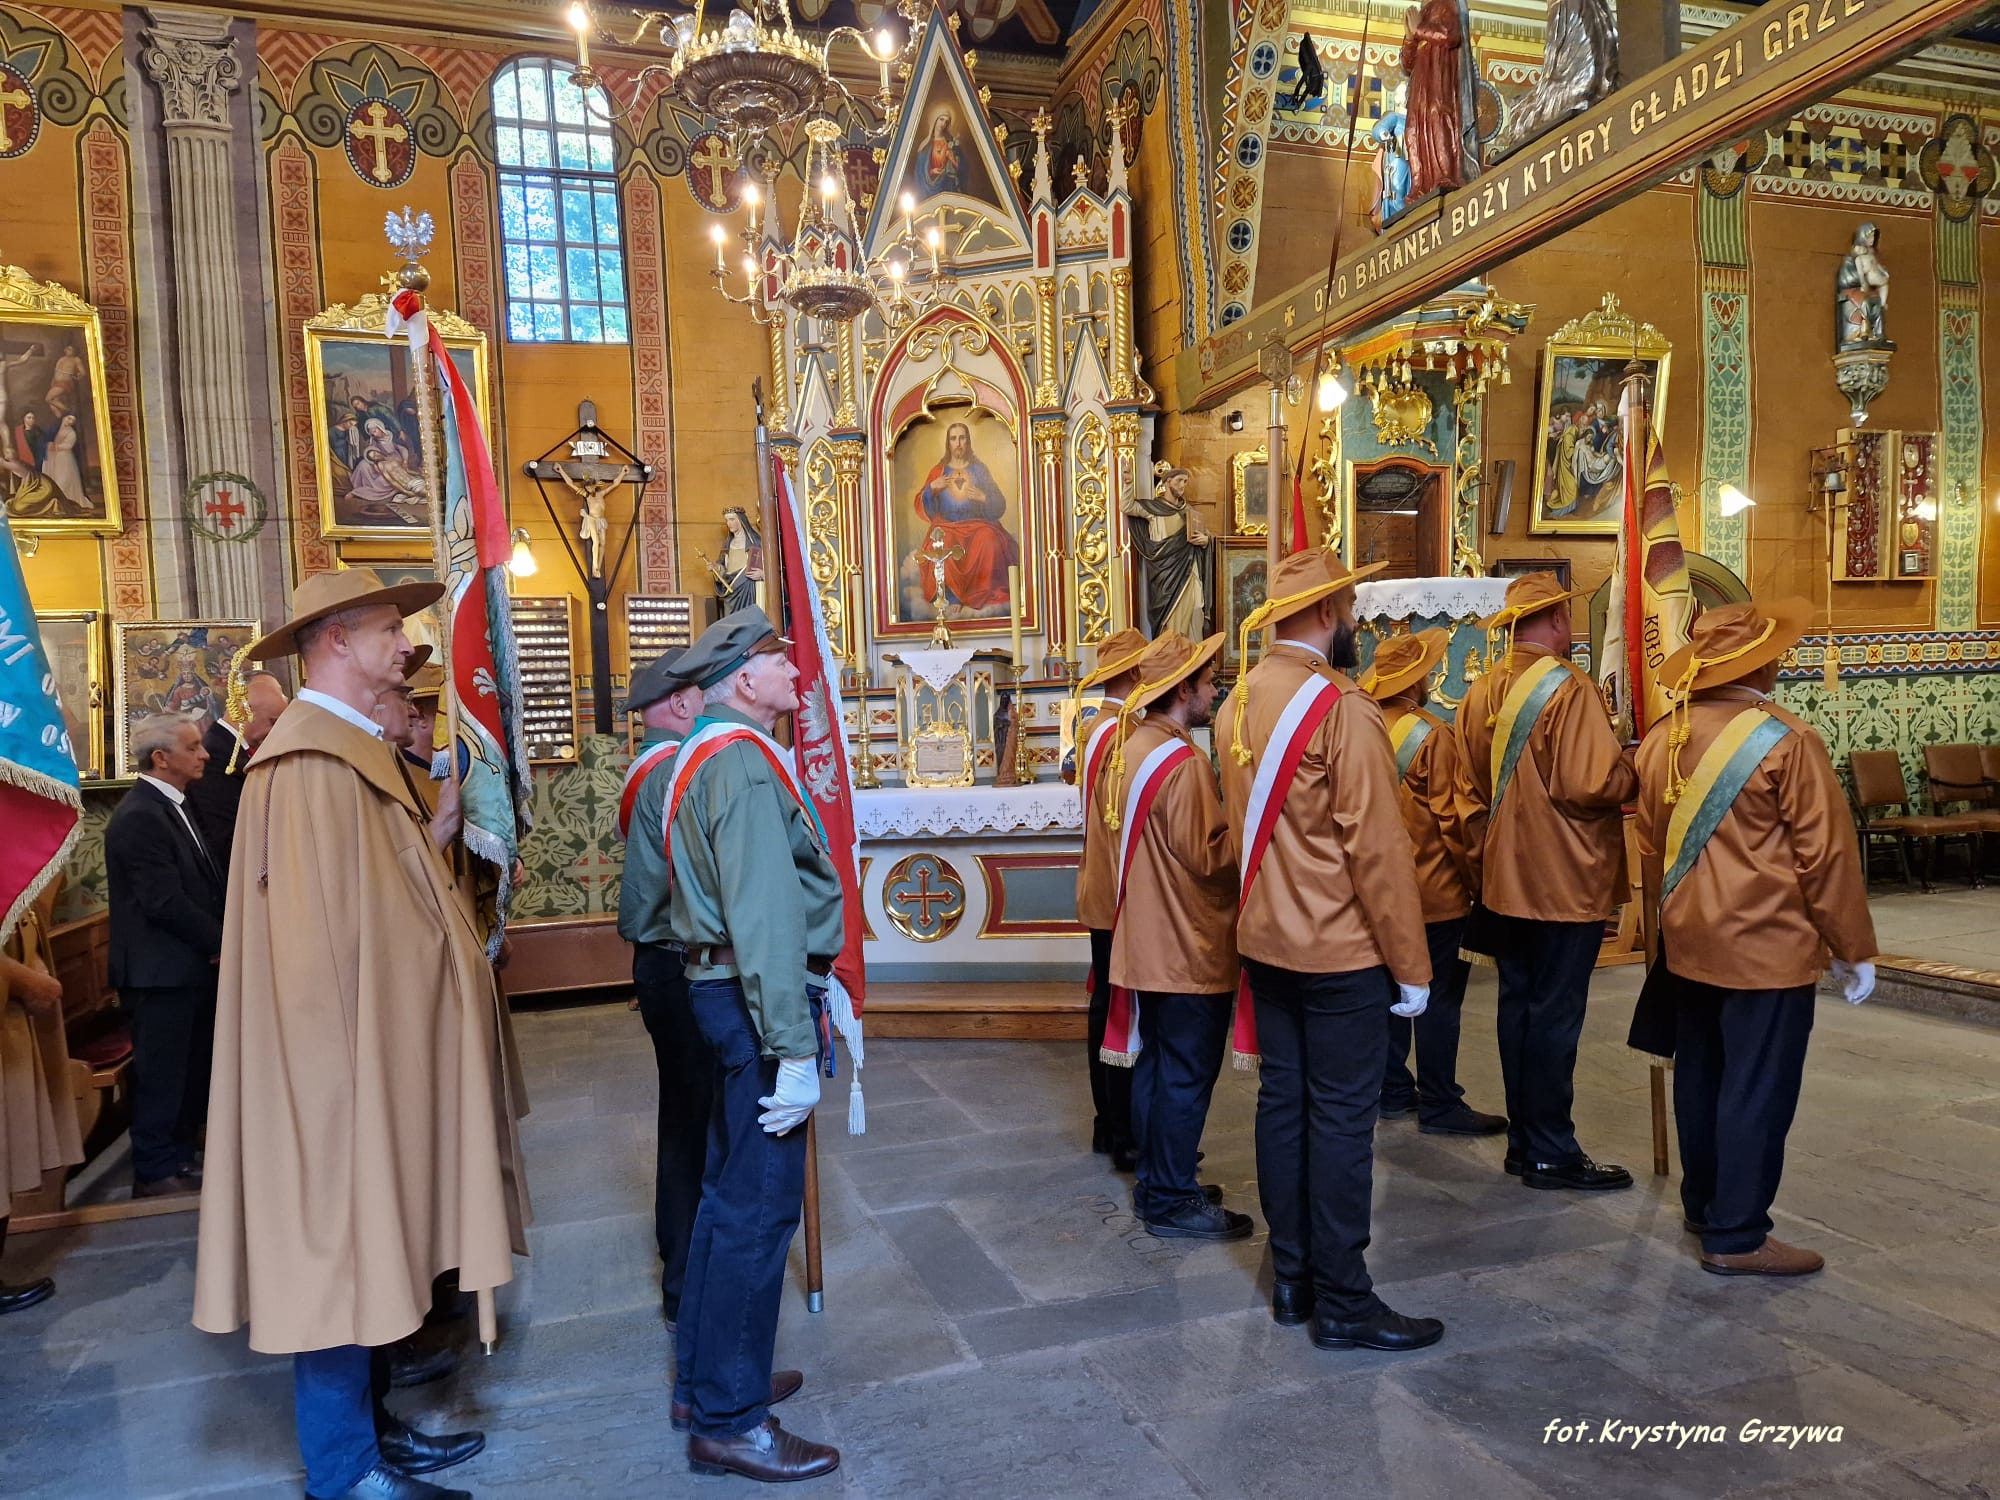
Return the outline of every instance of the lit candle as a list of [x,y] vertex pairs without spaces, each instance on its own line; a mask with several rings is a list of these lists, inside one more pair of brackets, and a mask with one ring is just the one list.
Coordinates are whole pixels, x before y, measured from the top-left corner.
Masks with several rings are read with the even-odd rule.
[[1018,564],[1011,564],[1008,569],[1011,644],[1013,660],[1017,674],[1024,669],[1022,638],[1021,571]]
[[909,241],[914,239],[912,216],[915,204],[913,195],[906,191],[900,196],[900,206],[905,218],[904,238]]
[[753,234],[757,231],[759,224],[761,196],[755,183],[746,183],[743,190],[743,197],[748,209],[749,219],[749,227]]
[[885,96],[889,90],[889,63],[893,53],[893,38],[885,27],[878,31],[876,38],[876,49],[879,67],[880,87]]
[[568,20],[577,34],[579,70],[589,69],[589,44],[590,13],[582,3],[571,4],[568,13]]
[[725,239],[725,229],[720,223],[712,223],[710,231],[711,237],[715,246],[716,256],[716,268],[718,272],[726,271],[723,248]]

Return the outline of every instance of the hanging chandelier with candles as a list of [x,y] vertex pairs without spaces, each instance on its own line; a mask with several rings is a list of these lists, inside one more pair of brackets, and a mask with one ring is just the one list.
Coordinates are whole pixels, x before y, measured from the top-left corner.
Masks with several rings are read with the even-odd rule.
[[[832,70],[830,57],[837,42],[850,41],[877,68],[879,83],[871,102],[880,118],[879,132],[892,128],[899,106],[891,76],[907,77],[929,0],[896,0],[895,11],[907,22],[900,47],[889,27],[879,28],[871,38],[852,26],[835,27],[821,37],[795,31],[789,0],[745,0],[745,5],[731,8],[720,26],[709,26],[719,8],[698,0],[686,14],[646,9],[634,13],[638,25],[630,37],[619,37],[601,25],[587,0],[574,0],[566,15],[577,38],[577,65],[569,79],[587,100],[602,100],[615,117],[631,125],[649,79],[664,75],[666,92],[690,110],[715,120],[739,159],[772,128],[786,121],[808,120],[837,108],[838,101],[860,102]],[[620,105],[590,61],[593,42],[631,51],[648,43],[670,52],[664,61],[645,64],[633,78],[631,98]]]

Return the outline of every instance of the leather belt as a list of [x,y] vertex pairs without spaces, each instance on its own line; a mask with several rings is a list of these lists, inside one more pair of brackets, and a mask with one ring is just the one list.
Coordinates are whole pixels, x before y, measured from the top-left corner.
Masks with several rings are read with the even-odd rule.
[[[739,967],[733,945],[717,945],[688,950],[698,967]],[[807,960],[807,971],[817,977],[824,978],[831,973],[831,959],[809,956]]]

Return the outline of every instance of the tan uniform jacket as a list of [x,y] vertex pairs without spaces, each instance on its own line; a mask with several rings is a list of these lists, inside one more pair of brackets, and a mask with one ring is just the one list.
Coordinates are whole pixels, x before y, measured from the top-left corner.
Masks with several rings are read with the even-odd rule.
[[1536,721],[1507,788],[1497,821],[1489,817],[1492,795],[1491,749],[1496,729],[1487,722],[1497,708],[1494,687],[1510,688],[1535,660],[1553,654],[1538,645],[1516,645],[1506,678],[1490,673],[1473,681],[1457,712],[1458,792],[1470,811],[1468,838],[1477,865],[1480,897],[1487,909],[1509,916],[1568,922],[1602,921],[1628,893],[1621,810],[1637,794],[1637,776],[1621,759],[1621,749],[1593,683],[1565,661],[1570,680],[1557,690]]
[[1476,873],[1456,783],[1458,746],[1449,720],[1398,697],[1382,704],[1386,727],[1392,730],[1408,714],[1422,712],[1432,718],[1435,725],[1419,747],[1399,787],[1404,822],[1414,846],[1419,890],[1425,923],[1438,923],[1462,917],[1469,911]]
[[44,1172],[84,1160],[61,1005],[46,1012],[33,1012],[13,993],[12,963],[45,974],[55,972],[46,937],[45,918],[54,898],[47,895],[24,913],[16,932],[0,951],[0,1219],[6,1218],[11,1195],[40,1189]]
[[1082,841],[1083,845],[1078,868],[1076,902],[1079,922],[1088,929],[1106,932],[1112,928],[1116,904],[1116,858],[1118,843],[1116,833],[1104,827],[1102,802],[1105,786],[1105,773],[1117,748],[1117,732],[1114,728],[1101,761],[1097,784],[1092,787],[1084,755],[1089,735],[1107,714],[1115,717],[1123,700],[1105,697],[1096,714],[1080,731],[1083,738],[1078,750],[1078,784],[1084,801]]
[[[1877,951],[1857,841],[1846,800],[1823,743],[1812,727],[1773,703],[1766,706],[1792,730],[1764,757],[1671,895],[1660,905],[1668,827],[1675,809],[1665,803],[1668,725],[1655,723],[1640,747],[1638,826],[1649,950],[1663,934],[1670,968],[1682,978],[1733,989],[1780,989],[1815,983],[1826,966],[1827,953],[1850,963],[1868,959]],[[1731,685],[1695,695],[1688,710],[1689,741],[1681,752],[1681,772],[1691,777],[1709,746],[1737,714],[1759,700],[1754,690]]]
[[[1196,750],[1194,757],[1171,770],[1159,784],[1145,827],[1129,830],[1135,841],[1122,911],[1118,914],[1109,969],[1113,984],[1137,991],[1184,994],[1217,994],[1236,990],[1240,966],[1235,946],[1238,883],[1233,842],[1216,777],[1207,757]],[[1173,739],[1193,746],[1187,730],[1163,718],[1149,717],[1133,728],[1127,740],[1128,781],[1154,749]],[[1122,825],[1112,841],[1127,833]]]
[[1247,857],[1247,807],[1257,767],[1285,706],[1307,677],[1315,673],[1336,682],[1342,694],[1314,732],[1278,816],[1275,830],[1238,923],[1237,946],[1243,956],[1299,973],[1346,973],[1386,964],[1398,983],[1428,984],[1431,973],[1412,847],[1400,813],[1395,765],[1378,705],[1320,655],[1294,643],[1279,643],[1249,674],[1244,740],[1253,754],[1250,765],[1239,764],[1232,751],[1236,696],[1230,695],[1213,731],[1223,770],[1223,793],[1239,858]]
[[246,774],[227,901],[195,1283],[195,1326],[223,1334],[249,1322],[251,1348],[268,1354],[392,1342],[417,1328],[430,1304],[432,1278],[455,1265],[465,1290],[493,1288],[512,1278],[511,1249],[524,1251],[528,1209],[499,1030],[495,973],[389,746],[314,703],[299,700],[286,710]]

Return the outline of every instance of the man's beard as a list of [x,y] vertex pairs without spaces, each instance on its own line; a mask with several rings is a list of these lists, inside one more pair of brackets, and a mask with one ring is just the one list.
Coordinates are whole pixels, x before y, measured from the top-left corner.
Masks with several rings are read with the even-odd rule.
[[1344,670],[1350,670],[1358,666],[1357,631],[1353,623],[1341,622],[1336,624],[1328,652],[1328,659],[1331,665]]

